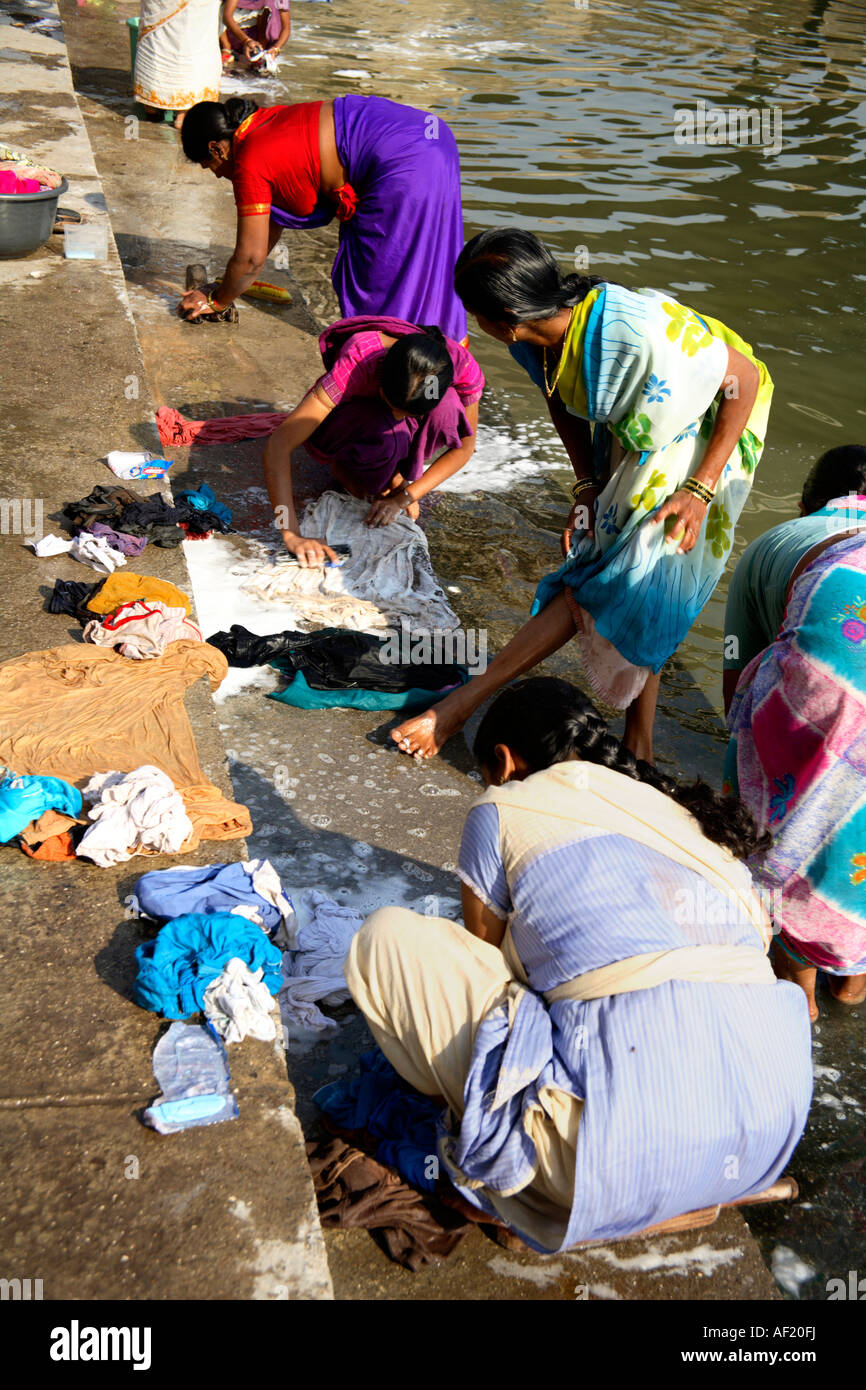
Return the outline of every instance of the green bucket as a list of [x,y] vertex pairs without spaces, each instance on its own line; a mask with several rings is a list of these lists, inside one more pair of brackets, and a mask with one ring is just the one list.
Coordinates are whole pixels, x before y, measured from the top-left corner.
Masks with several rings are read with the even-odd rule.
[[[129,34],[130,56],[131,73],[134,75],[134,71],[137,51],[139,26],[140,21],[138,16],[127,18],[126,23],[128,27]],[[172,123],[175,115],[173,111],[165,111],[163,117],[164,121]]]

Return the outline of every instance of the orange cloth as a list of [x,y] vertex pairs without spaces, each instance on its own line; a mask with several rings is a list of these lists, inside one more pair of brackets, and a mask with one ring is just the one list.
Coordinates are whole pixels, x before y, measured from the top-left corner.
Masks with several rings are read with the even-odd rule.
[[42,815],[23,830],[19,836],[20,846],[25,854],[36,859],[56,862],[76,858],[75,849],[69,828],[79,822],[73,817],[49,808]]
[[112,573],[88,601],[86,606],[89,611],[98,614],[108,614],[127,603],[149,599],[161,601],[171,607],[183,606],[185,613],[189,614],[191,607],[190,599],[172,583],[152,577],[138,575],[125,570]]
[[74,644],[27,654],[0,664],[0,759],[20,774],[53,775],[78,783],[101,771],[128,772],[149,763],[168,774],[183,797],[196,834],[183,849],[193,849],[200,839],[240,838],[253,829],[247,808],[226,799],[218,789],[206,781],[200,767],[191,725],[183,702],[186,688],[206,674],[214,690],[228,672],[224,655],[207,643],[183,640],[172,644],[163,656],[144,662],[131,662],[112,649]]

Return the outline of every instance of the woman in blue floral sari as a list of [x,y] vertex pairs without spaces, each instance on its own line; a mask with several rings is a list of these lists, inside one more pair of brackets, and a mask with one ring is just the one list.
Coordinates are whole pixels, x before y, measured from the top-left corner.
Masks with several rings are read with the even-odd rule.
[[564,564],[540,583],[529,621],[480,676],[427,712],[401,725],[392,735],[404,752],[431,757],[488,696],[571,640],[577,661],[577,677],[604,714],[626,713],[624,746],[649,761],[660,669],[681,642],[717,584],[763,448],[773,386],[767,370],[744,341],[719,321],[698,315],[668,296],[574,275],[563,278],[552,256],[532,234],[515,229],[481,233],[466,245],[454,270],[456,291],[483,331],[505,343],[542,390],[575,472],[574,503],[563,534]]

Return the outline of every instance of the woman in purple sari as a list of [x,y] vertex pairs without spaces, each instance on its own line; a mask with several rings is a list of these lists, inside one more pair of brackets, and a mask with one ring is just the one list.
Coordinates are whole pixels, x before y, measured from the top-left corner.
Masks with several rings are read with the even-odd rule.
[[340,223],[339,247],[331,275],[343,317],[390,315],[409,323],[434,323],[458,343],[466,337],[466,313],[453,287],[453,268],[463,244],[459,157],[452,130],[435,115],[378,97],[350,95],[328,101],[262,108],[247,99],[197,103],[186,115],[181,139],[187,158],[233,183],[237,212],[237,245],[212,296],[190,290],[180,303],[188,318],[227,307],[262,272],[267,256],[284,230],[322,227],[337,217]]
[[302,443],[316,460],[330,466],[333,475],[352,495],[370,500],[367,525],[388,525],[403,511],[416,518],[420,499],[464,466],[473,453],[484,375],[468,350],[436,328],[420,327],[395,318],[362,316],[336,322],[323,333],[319,343],[325,370],[300,403],[268,439],[264,452],[265,478],[277,525],[287,548],[304,567],[338,557],[322,540],[300,536],[292,489],[291,454]]

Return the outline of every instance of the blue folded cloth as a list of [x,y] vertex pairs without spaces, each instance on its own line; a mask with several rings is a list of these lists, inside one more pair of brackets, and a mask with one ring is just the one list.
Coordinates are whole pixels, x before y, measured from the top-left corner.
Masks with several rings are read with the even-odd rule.
[[[143,875],[135,885],[134,896],[140,911],[155,919],[171,919],[195,913],[202,914],[229,913],[239,906],[255,908],[263,926],[271,933],[279,926],[283,915],[279,907],[255,891],[253,873],[240,862],[197,867],[186,867],[152,871]],[[255,868],[268,866],[266,861],[250,861]]]
[[50,808],[72,816],[79,816],[82,809],[82,796],[79,790],[62,779],[44,776],[18,776],[11,774],[0,780],[0,843],[7,843]]
[[189,914],[166,923],[154,940],[143,943],[136,951],[138,974],[133,989],[133,999],[142,1007],[172,1019],[184,1019],[203,1008],[204,994],[209,984],[220,975],[228,960],[237,957],[253,971],[263,969],[263,980],[271,995],[277,995],[282,983],[282,957],[279,949],[271,944],[264,930],[241,915],[230,913]]

